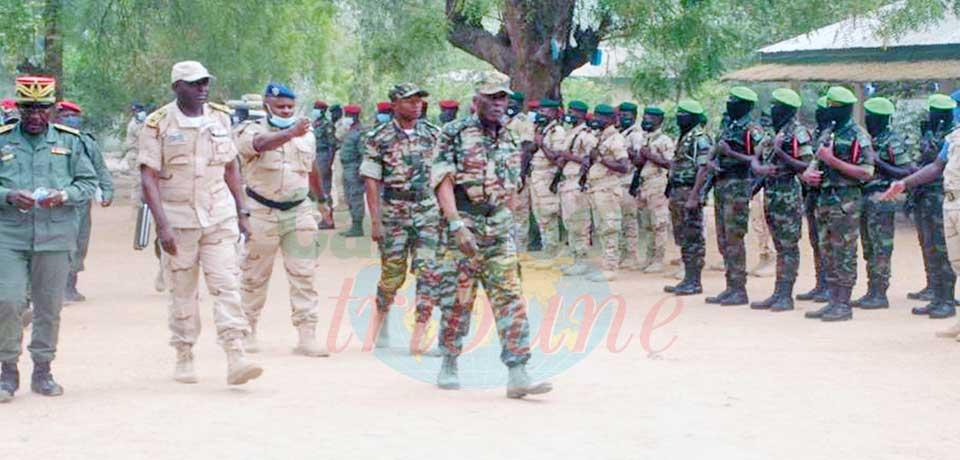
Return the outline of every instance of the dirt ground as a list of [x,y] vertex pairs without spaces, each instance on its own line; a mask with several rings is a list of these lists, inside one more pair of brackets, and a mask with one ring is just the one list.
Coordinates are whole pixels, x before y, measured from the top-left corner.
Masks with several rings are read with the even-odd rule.
[[[683,459],[932,459],[955,458],[960,446],[955,430],[960,402],[951,389],[960,386],[960,342],[935,338],[933,333],[954,323],[911,317],[905,294],[924,283],[916,234],[908,226],[897,230],[891,310],[855,313],[854,321],[832,325],[802,318],[814,304],[799,302],[797,311],[779,314],[705,305],[701,297],[687,298],[673,321],[665,321],[676,304],[650,317],[667,280],[658,276],[629,274],[612,283],[610,290],[626,299],[626,309],[617,347],[623,345],[629,332],[636,335],[622,351],[600,346],[578,363],[551,378],[556,390],[546,396],[523,401],[505,400],[502,388],[441,391],[390,366],[355,339],[328,360],[292,356],[295,333],[290,324],[286,281],[278,264],[261,330],[263,378],[236,389],[225,385],[225,359],[214,340],[209,294],[202,298],[204,331],[198,349],[199,385],[180,385],[171,380],[174,352],[167,344],[166,297],[152,290],[156,265],[152,253],[131,251],[132,217],[129,206],[121,203],[109,209],[95,209],[92,251],[79,285],[89,300],[64,309],[59,352],[53,371],[66,390],[64,397],[48,399],[29,393],[29,358],[22,359],[23,385],[14,402],[0,407],[0,448],[5,458],[98,459],[488,458]],[[321,336],[326,336],[334,321],[335,300],[344,282],[376,261],[371,258],[336,255],[344,240],[335,239],[323,253],[317,273],[322,302]],[[770,294],[774,280],[751,278],[748,289],[754,301]],[[812,266],[806,241],[798,291],[812,286]],[[710,294],[722,289],[722,272],[706,272],[705,289]],[[343,322],[336,335],[342,342],[354,332]],[[497,367],[495,355],[486,364],[491,370]]]

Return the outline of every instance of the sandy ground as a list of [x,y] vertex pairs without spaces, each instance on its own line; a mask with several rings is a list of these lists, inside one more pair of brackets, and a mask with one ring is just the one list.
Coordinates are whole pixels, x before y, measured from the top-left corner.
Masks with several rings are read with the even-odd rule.
[[[386,364],[382,355],[363,350],[357,337],[330,359],[308,359],[290,354],[296,335],[290,324],[284,275],[276,274],[262,325],[263,352],[255,357],[266,368],[262,378],[240,388],[225,385],[225,358],[214,341],[209,294],[202,297],[204,330],[198,349],[199,385],[180,385],[170,379],[174,355],[167,343],[166,298],[152,289],[156,264],[151,253],[131,251],[132,219],[128,205],[95,211],[94,241],[80,288],[89,299],[64,310],[56,375],[67,391],[62,398],[45,399],[28,392],[29,359],[21,360],[25,386],[13,403],[0,407],[0,450],[5,458],[96,459],[488,458],[660,459],[664,458],[797,459],[954,459],[960,447],[955,429],[960,403],[954,391],[960,380],[960,343],[934,337],[934,332],[953,323],[911,317],[904,293],[921,285],[923,278],[915,232],[905,227],[897,232],[892,310],[856,313],[855,321],[831,325],[802,318],[812,304],[800,302],[796,311],[780,314],[705,305],[700,297],[686,299],[674,320],[667,321],[676,304],[656,310],[666,279],[631,273],[609,286],[627,302],[616,346],[623,347],[629,333],[635,337],[616,353],[604,343],[575,365],[552,377],[554,393],[522,402],[505,399],[501,388],[444,392]],[[322,301],[321,335],[330,330],[341,285],[375,260],[370,257],[343,256],[344,240],[336,239],[327,246],[317,272]],[[750,279],[750,296],[757,300],[771,291],[773,279]],[[806,242],[799,291],[813,284]],[[722,289],[722,273],[706,272],[705,286],[709,294]],[[341,346],[354,332],[345,319],[334,333]],[[494,354],[482,364],[506,379]],[[537,271],[527,270],[527,278],[537,280]],[[477,362],[461,364],[464,373]]]

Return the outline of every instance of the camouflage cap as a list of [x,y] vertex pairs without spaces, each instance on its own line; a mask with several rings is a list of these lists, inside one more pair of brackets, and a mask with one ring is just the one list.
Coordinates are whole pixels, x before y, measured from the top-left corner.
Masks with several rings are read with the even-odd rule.
[[742,86],[735,86],[730,89],[729,95],[745,101],[752,102],[757,102],[758,96],[755,91],[749,88]]
[[840,86],[834,86],[829,88],[827,95],[827,103],[834,103],[842,105],[851,105],[859,102],[857,97],[850,89]]
[[479,94],[488,95],[492,95],[502,93],[509,95],[513,94],[509,86],[510,81],[508,77],[498,72],[485,72],[477,81],[475,84],[475,92]]
[[934,94],[928,97],[928,109],[933,110],[950,111],[957,107],[957,102],[948,96],[943,94]]
[[701,103],[695,100],[691,99],[682,99],[678,102],[677,109],[678,111],[698,115],[704,114],[704,109]]
[[864,109],[868,112],[872,114],[884,116],[889,116],[893,114],[895,110],[895,105],[888,99],[881,97],[875,97],[867,100],[864,104]]
[[396,85],[389,91],[388,96],[390,100],[405,99],[417,95],[424,97],[428,97],[430,93],[420,88],[414,83],[407,82],[405,83],[401,83]]
[[801,96],[793,90],[788,88],[778,88],[771,93],[774,101],[792,108],[800,108],[802,104]]

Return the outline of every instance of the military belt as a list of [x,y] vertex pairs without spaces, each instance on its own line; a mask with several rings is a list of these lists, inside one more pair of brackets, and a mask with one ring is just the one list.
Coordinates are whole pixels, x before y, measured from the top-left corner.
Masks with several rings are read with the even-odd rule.
[[739,167],[735,168],[726,168],[715,175],[718,180],[729,179],[745,179],[749,178],[750,170],[746,168]]
[[246,195],[263,205],[270,208],[285,211],[294,208],[304,202],[305,200],[303,199],[295,201],[283,202],[279,202],[271,200],[257,193],[249,188],[245,188]]
[[410,191],[393,188],[385,188],[383,191],[383,199],[390,201],[408,201],[415,202],[427,199],[431,196],[432,192],[418,191]]

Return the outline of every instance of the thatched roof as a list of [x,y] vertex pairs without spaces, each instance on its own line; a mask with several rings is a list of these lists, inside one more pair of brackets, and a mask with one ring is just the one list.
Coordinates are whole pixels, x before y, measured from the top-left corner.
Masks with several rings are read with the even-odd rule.
[[762,82],[816,81],[831,82],[868,82],[914,80],[948,80],[960,77],[960,60],[929,60],[925,61],[861,62],[838,62],[819,64],[782,64],[778,63],[762,64],[732,72],[723,76],[723,80]]

